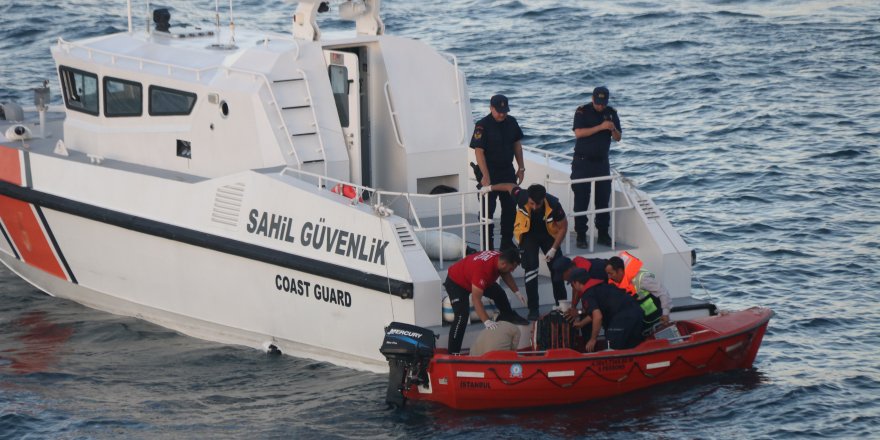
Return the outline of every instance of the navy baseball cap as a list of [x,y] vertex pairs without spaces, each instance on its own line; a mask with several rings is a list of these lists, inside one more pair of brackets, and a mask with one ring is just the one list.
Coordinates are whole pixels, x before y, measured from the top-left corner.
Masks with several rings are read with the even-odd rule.
[[491,97],[490,101],[490,105],[497,111],[501,113],[509,113],[510,109],[508,103],[508,98],[503,95],[495,95]]
[[553,274],[552,281],[562,281],[564,272],[572,266],[572,261],[569,257],[561,256],[552,261],[552,268]]
[[607,105],[610,97],[610,93],[608,89],[603,86],[594,88],[592,96],[594,103],[602,105]]
[[585,269],[579,268],[575,268],[570,274],[569,282],[570,284],[576,281],[582,283],[586,283],[589,279],[589,273]]

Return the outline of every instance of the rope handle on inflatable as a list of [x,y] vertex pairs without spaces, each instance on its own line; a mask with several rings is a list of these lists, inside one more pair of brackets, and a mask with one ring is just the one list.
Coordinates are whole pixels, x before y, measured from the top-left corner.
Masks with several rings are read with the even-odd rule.
[[681,362],[697,371],[705,368],[710,365],[719,353],[723,355],[729,360],[739,360],[753,338],[754,334],[752,334],[747,338],[748,342],[743,344],[743,350],[737,350],[738,356],[733,356],[726,351],[718,347],[709,358],[703,363],[699,365],[694,365],[679,355],[662,371],[656,374],[651,374],[642,369],[638,362],[635,362],[625,374],[617,379],[612,379],[598,372],[589,366],[584,368],[574,381],[567,383],[560,383],[553,379],[543,369],[539,368],[532,374],[517,381],[510,381],[501,377],[496,369],[490,367],[488,370],[493,373],[496,379],[503,384],[510,386],[514,386],[527,381],[539,374],[543,376],[551,383],[560,388],[566,388],[573,387],[585,376],[587,372],[591,372],[597,377],[609,383],[620,383],[628,379],[635,368],[646,378],[655,379],[672,370],[674,366]]

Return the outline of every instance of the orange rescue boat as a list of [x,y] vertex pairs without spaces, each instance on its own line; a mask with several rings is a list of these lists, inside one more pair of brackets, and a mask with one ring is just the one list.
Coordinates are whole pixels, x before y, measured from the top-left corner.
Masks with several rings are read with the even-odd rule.
[[478,356],[450,355],[439,350],[435,353],[433,332],[419,327],[393,322],[386,330],[386,336],[381,350],[390,363],[389,382],[386,401],[393,406],[403,406],[407,400],[422,400],[438,402],[455,409],[485,409],[531,407],[566,404],[613,396],[689,377],[730,370],[751,368],[773,312],[766,308],[753,307],[745,310],[677,322],[632,349],[583,353],[570,349],[552,349],[544,351],[497,351]]

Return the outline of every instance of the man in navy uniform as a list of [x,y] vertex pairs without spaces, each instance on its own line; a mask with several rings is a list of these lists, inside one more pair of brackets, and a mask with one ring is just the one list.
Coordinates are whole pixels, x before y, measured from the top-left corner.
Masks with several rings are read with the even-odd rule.
[[[513,183],[518,185],[523,179],[525,170],[521,142],[523,133],[515,118],[509,115],[509,101],[504,95],[494,95],[490,101],[490,113],[476,123],[470,145],[474,149],[479,172],[475,169],[479,183],[478,188],[501,183]],[[493,219],[497,202],[501,203],[501,250],[513,246],[512,240],[514,219],[516,210],[513,198],[507,191],[494,191],[488,194],[487,212],[483,212],[483,218]],[[494,224],[489,224],[485,243],[483,243],[484,249],[494,249]],[[514,158],[519,167],[515,170],[513,166]]]
[[[619,142],[623,133],[616,110],[608,105],[610,94],[607,88],[603,86],[594,88],[592,96],[592,103],[577,108],[574,118],[573,129],[576,139],[576,143],[572,165],[571,179],[576,179],[605,176],[610,175],[609,153],[611,138]],[[591,193],[591,183],[572,184],[574,195],[574,212],[580,212],[587,210]],[[609,213],[601,213],[596,216],[597,242],[610,247],[612,241],[609,232],[610,218]],[[604,209],[608,207],[611,190],[610,180],[596,182],[595,209]],[[576,216],[575,221],[575,229],[577,236],[576,244],[578,248],[587,248],[587,216]]]
[[589,339],[585,347],[587,352],[595,351],[599,329],[604,327],[606,339],[610,348],[619,350],[633,348],[643,341],[642,329],[643,325],[643,313],[636,300],[625,291],[609,284],[598,284],[586,290],[591,275],[585,269],[577,268],[570,273],[570,281],[573,291],[581,293],[581,300],[585,314],[582,318],[576,319],[573,325],[577,328],[583,328],[592,323]]

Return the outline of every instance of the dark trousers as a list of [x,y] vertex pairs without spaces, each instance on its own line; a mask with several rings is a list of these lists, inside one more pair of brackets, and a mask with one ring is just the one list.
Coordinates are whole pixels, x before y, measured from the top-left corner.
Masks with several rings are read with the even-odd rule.
[[611,317],[605,329],[605,336],[611,348],[619,350],[633,348],[642,342],[643,314],[641,308],[632,307],[622,311]]
[[[538,281],[539,253],[539,249],[546,253],[552,246],[554,242],[554,238],[547,233],[537,233],[533,230],[522,236],[522,241],[520,244],[522,266],[525,272],[525,286],[528,299],[527,301],[529,310],[537,310],[539,304],[538,285]],[[553,291],[556,302],[568,298],[563,280],[553,282]],[[558,251],[554,259],[562,256],[561,251]],[[551,269],[551,278],[552,276],[552,260],[548,265]]]
[[[575,154],[572,165],[571,179],[576,179],[605,176],[610,175],[610,166],[608,160],[600,161],[589,161],[581,155]],[[574,195],[574,212],[580,212],[588,209],[591,192],[591,182],[571,184]],[[595,210],[608,208],[611,191],[611,184],[610,180],[596,182]],[[585,234],[588,229],[588,216],[584,215],[575,217],[575,231],[580,236]],[[607,212],[596,215],[596,226],[598,230],[607,232],[610,224],[610,216]]]
[[[454,318],[449,332],[448,347],[449,354],[455,354],[460,352],[465,332],[469,322],[470,308],[470,291],[459,286],[447,277],[444,284],[452,306],[454,314]],[[499,321],[512,314],[513,310],[505,292],[497,283],[493,283],[484,290],[483,294],[494,302],[499,311]]]
[[[503,248],[506,245],[512,243],[513,230],[516,211],[516,207],[513,198],[509,192],[503,191],[493,191],[487,194],[487,210],[483,212],[483,217],[492,220],[494,216],[498,202],[500,202],[501,208],[501,219],[500,223],[501,235],[501,244],[499,248]],[[490,250],[495,249],[494,244],[494,221],[489,223],[483,249]]]

